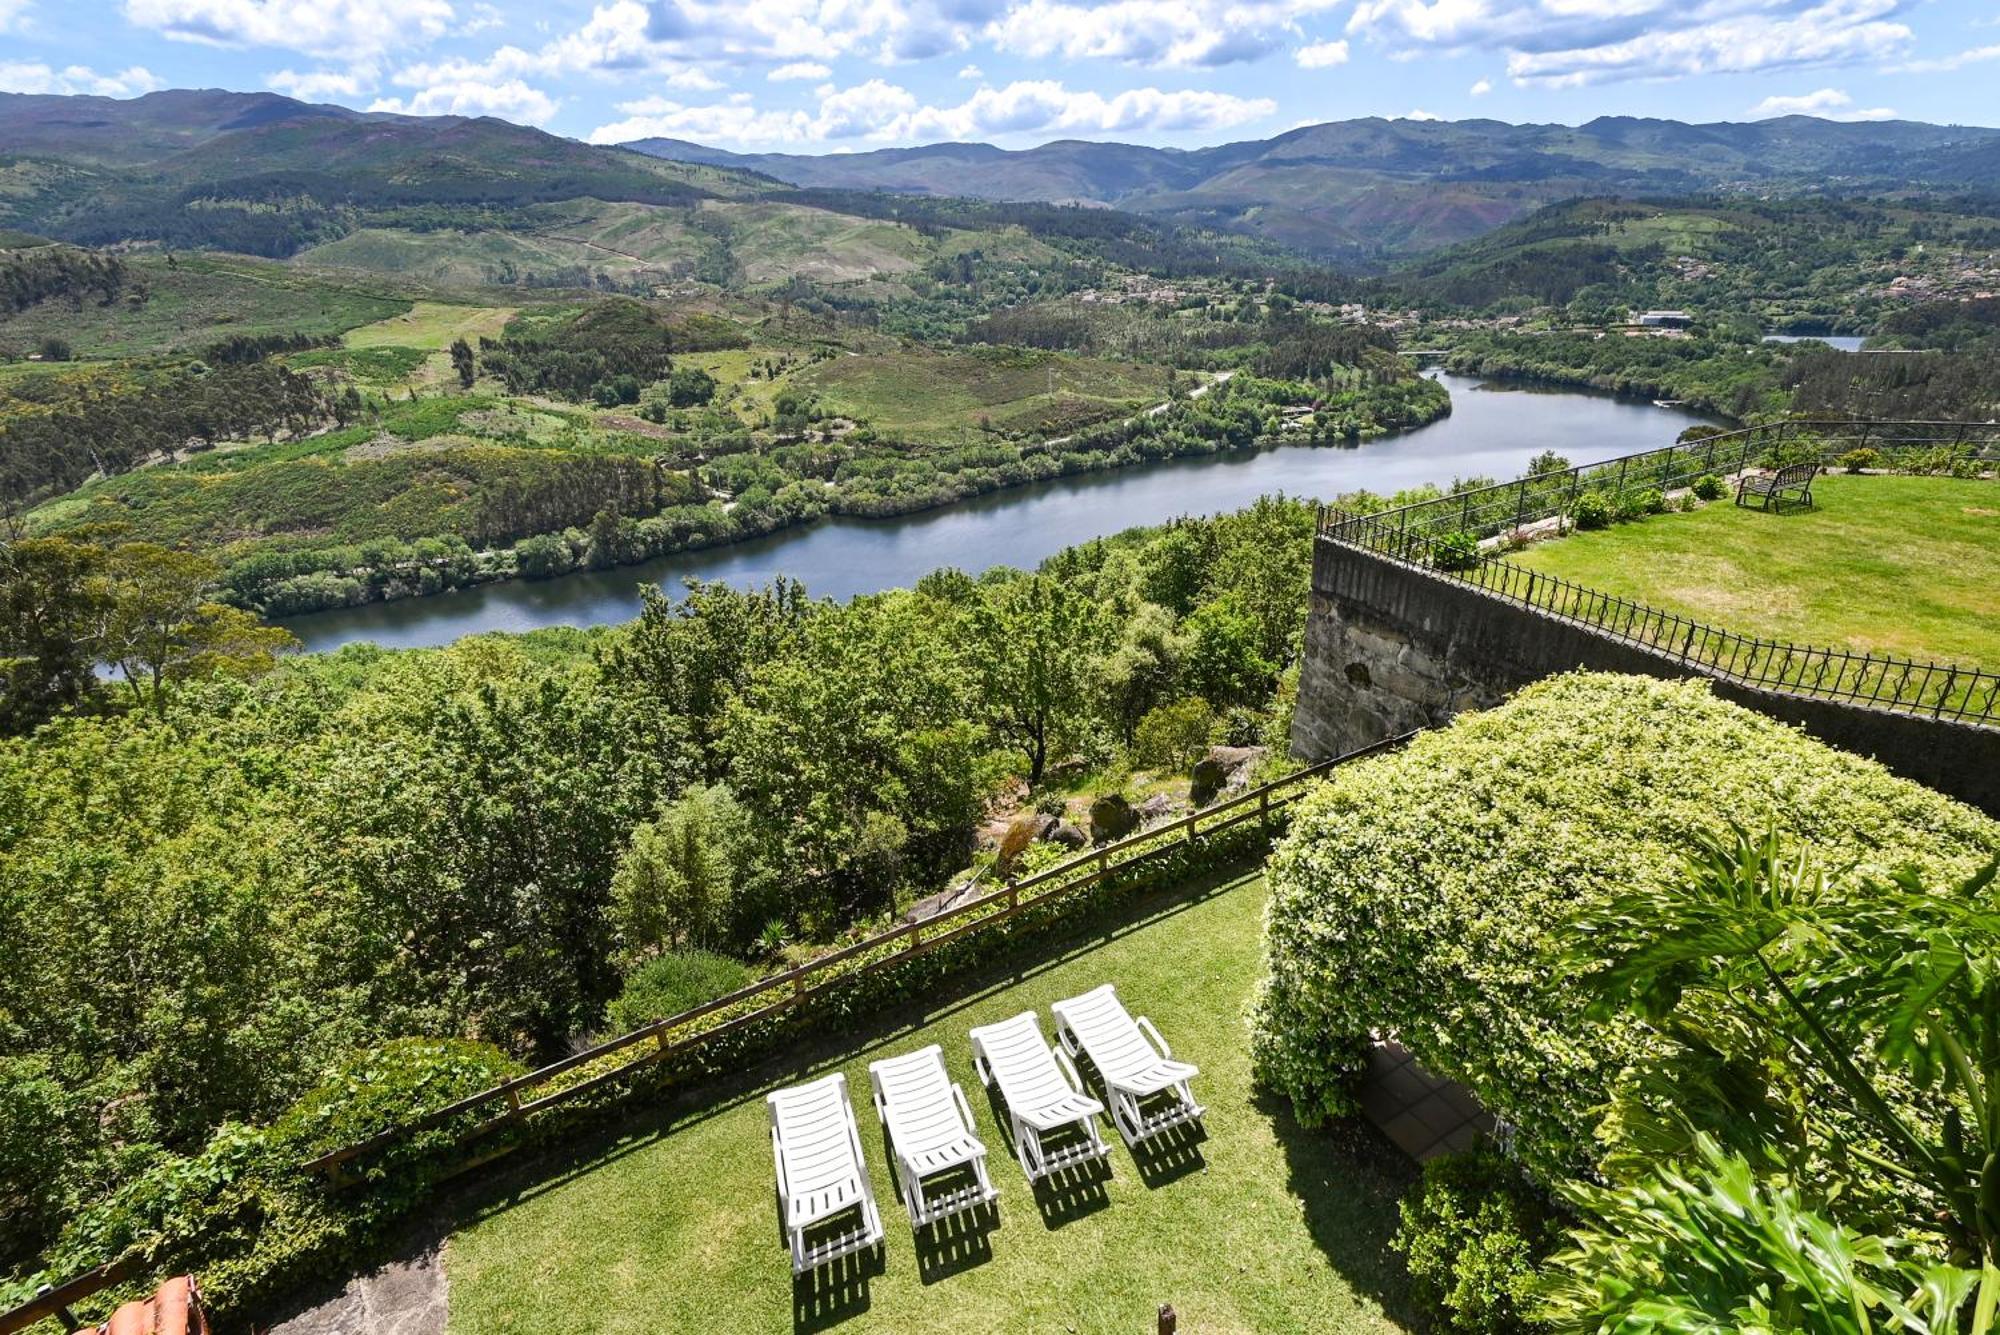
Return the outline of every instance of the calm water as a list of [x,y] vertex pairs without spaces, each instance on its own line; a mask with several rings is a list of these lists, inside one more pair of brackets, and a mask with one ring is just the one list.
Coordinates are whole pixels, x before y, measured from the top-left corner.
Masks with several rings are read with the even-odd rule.
[[1138,525],[1238,508],[1269,492],[1321,498],[1365,487],[1380,492],[1462,476],[1513,477],[1540,450],[1553,449],[1578,463],[1665,445],[1685,426],[1705,419],[1689,412],[1589,393],[1491,384],[1444,374],[1453,397],[1453,415],[1425,428],[1351,448],[1291,446],[1252,453],[1175,460],[1014,488],[938,510],[887,520],[835,518],[749,542],[671,556],[610,571],[580,572],[552,580],[503,582],[446,594],[312,614],[284,622],[311,652],[366,639],[391,648],[437,645],[473,633],[626,621],[637,614],[642,582],[678,588],[688,576],[752,587],[782,574],[801,578],[811,593],[839,598],[910,585],[928,571],[951,565],[975,574],[997,564],[1031,567],[1062,548]]
[[1822,342],[1837,350],[1846,351],[1859,351],[1863,345],[1865,336],[1851,335],[1802,335],[1768,334],[1763,337],[1763,341],[1774,343],[1793,343],[1805,341],[1815,341]]

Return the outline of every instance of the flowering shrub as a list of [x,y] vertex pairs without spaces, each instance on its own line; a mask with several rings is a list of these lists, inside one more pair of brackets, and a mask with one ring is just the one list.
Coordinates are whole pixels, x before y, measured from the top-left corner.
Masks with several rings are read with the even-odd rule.
[[1596,1163],[1601,1151],[1591,1137],[1616,1075],[1649,1051],[1635,1022],[1589,1020],[1581,982],[1556,962],[1566,926],[1619,890],[1679,874],[1684,836],[1734,818],[1776,826],[1814,845],[1825,864],[1879,875],[1910,862],[1941,878],[1964,878],[2000,843],[2000,822],[1748,710],[1713,698],[1705,683],[1577,673],[1534,684],[1505,705],[1420,737],[1404,752],[1342,768],[1302,803],[1270,865],[1269,976],[1255,1009],[1253,1039],[1260,1076],[1310,1122],[1351,1112],[1358,1056],[1371,1031],[1394,1031],[1428,1069],[1466,1084],[1489,1110],[1517,1126],[1516,1150],[1545,1179]]

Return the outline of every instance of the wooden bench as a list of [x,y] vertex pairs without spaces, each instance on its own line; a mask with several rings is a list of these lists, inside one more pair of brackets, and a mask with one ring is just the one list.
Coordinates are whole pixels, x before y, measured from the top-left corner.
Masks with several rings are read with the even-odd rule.
[[1762,509],[1781,508],[1786,498],[1795,496],[1806,507],[1812,506],[1811,484],[1819,469],[1818,463],[1802,463],[1783,467],[1771,474],[1756,473],[1746,474],[1739,480],[1736,502],[1739,506],[1747,505],[1750,497],[1760,498]]

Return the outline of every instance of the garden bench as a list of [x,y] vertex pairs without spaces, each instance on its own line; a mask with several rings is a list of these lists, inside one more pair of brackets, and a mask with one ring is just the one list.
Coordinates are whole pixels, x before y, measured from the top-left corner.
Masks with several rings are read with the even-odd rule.
[[1744,475],[1739,482],[1736,499],[1738,506],[1747,505],[1750,497],[1760,498],[1762,509],[1781,508],[1786,497],[1795,495],[1807,508],[1812,505],[1811,484],[1819,469],[1818,463],[1801,463],[1781,467],[1773,474],[1753,473]]

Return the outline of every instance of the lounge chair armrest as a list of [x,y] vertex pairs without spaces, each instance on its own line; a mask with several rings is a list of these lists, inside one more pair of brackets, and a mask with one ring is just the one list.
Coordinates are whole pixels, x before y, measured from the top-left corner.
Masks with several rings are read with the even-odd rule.
[[1053,1050],[1056,1062],[1073,1091],[1078,1094],[1085,1094],[1085,1087],[1069,1055],[1061,1046],[1057,1045]]
[[788,1214],[790,1209],[790,1195],[782,1145],[777,1127],[773,1126],[770,1133],[779,1194],[784,1198]]
[[991,1088],[993,1084],[993,1078],[990,1070],[986,1062],[982,1046],[975,1040],[972,1045],[973,1062],[975,1073],[983,1088]]
[[1172,1060],[1172,1053],[1170,1047],[1149,1019],[1143,1015],[1136,1018],[1136,1023],[1159,1051],[1160,1055],[1165,1059]]
[[966,1135],[977,1139],[977,1130],[973,1115],[960,1084],[953,1082],[951,1088],[954,1101],[963,1120]]

